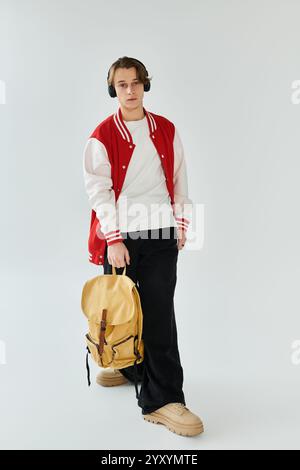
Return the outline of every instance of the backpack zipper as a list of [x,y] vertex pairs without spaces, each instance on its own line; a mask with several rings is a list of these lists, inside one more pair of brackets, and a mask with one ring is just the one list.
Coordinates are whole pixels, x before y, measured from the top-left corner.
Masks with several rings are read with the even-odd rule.
[[131,335],[127,337],[123,340],[118,343],[112,345],[112,348],[114,348],[114,347],[119,345],[125,342],[129,339],[135,336]]
[[[99,351],[99,344],[94,341],[89,334],[86,334],[86,338],[93,344],[97,347],[98,353]],[[105,344],[107,344],[106,342],[105,340]]]
[[[117,346],[125,342],[129,339],[135,336],[131,335],[127,337],[123,340],[117,343],[112,345],[112,349],[116,346]],[[98,351],[99,349],[99,344],[94,341],[90,336],[89,334],[86,334],[87,339],[93,344],[97,347]],[[105,343],[106,344],[107,344],[106,340]]]

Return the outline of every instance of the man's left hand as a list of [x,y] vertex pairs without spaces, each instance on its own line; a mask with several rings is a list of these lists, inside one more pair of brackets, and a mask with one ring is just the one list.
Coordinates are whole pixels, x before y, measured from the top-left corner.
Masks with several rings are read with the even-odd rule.
[[178,250],[181,250],[184,246],[186,242],[186,235],[184,230],[178,228],[177,231],[178,237],[177,244]]

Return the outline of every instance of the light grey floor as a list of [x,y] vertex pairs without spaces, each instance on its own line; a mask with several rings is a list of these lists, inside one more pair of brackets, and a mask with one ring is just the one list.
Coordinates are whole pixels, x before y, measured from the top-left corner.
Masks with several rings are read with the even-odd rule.
[[185,377],[184,389],[188,407],[203,418],[206,430],[203,435],[192,438],[177,436],[160,425],[155,425],[144,421],[136,402],[134,386],[128,384],[113,388],[102,388],[94,382],[97,367],[91,362],[92,385],[89,389],[86,381],[84,333],[87,325],[79,307],[82,279],[74,276],[64,277],[18,278],[18,296],[14,295],[14,277],[7,275],[2,280],[3,291],[1,309],[2,313],[1,320],[1,341],[5,340],[6,364],[0,365],[1,393],[0,409],[1,417],[0,440],[2,449],[244,449],[299,449],[300,423],[299,389],[300,369],[291,366],[285,377],[273,368],[265,369],[258,367],[242,367],[239,361],[230,363],[222,359],[220,342],[210,338],[214,346],[209,352],[214,351],[220,362],[214,365],[209,355],[205,357],[195,334],[194,357],[185,337],[187,326],[178,317],[178,326]]

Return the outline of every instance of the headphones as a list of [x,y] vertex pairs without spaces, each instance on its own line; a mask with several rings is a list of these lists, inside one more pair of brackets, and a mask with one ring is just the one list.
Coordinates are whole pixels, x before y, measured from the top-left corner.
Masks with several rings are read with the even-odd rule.
[[[109,95],[113,98],[117,96],[115,89],[113,85],[109,85],[108,87],[108,91]],[[145,85],[144,83],[144,91],[147,92],[150,90],[151,84],[149,80]],[[143,63],[137,59],[134,59],[135,61],[140,63],[142,65],[146,72],[146,73],[148,77],[148,72]],[[107,77],[107,81],[108,81],[110,69],[109,69]]]

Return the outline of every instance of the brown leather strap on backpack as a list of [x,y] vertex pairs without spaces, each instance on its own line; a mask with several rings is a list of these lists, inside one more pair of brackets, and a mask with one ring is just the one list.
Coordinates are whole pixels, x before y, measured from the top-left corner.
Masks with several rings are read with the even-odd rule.
[[106,321],[107,313],[107,309],[103,309],[102,314],[101,324],[100,328],[99,343],[99,352],[100,356],[102,355],[104,347],[104,339],[106,327]]

